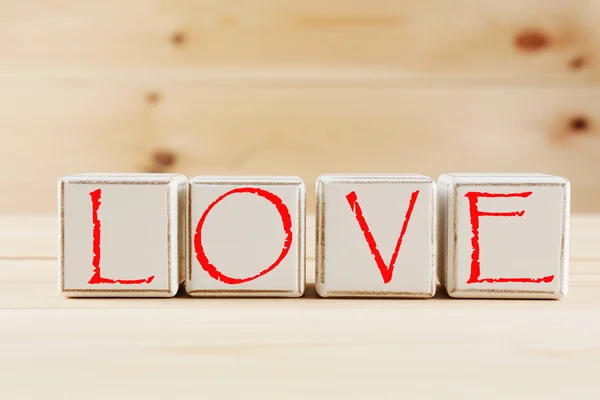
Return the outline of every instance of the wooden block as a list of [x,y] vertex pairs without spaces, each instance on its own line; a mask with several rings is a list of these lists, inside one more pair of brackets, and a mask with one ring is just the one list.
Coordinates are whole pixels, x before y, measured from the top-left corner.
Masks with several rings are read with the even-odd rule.
[[317,181],[317,193],[316,288],[319,295],[325,297],[412,297],[431,298],[435,293],[436,282],[435,235],[435,183],[430,178],[420,175],[321,175]]
[[59,291],[67,297],[173,297],[184,279],[185,263],[185,221],[186,178],[182,175],[158,174],[87,174],[64,177],[58,181],[60,222],[59,269]]
[[191,296],[206,297],[299,297],[303,295],[305,284],[305,187],[301,179],[296,177],[278,177],[200,176],[189,181],[189,262],[186,289]]
[[556,299],[564,297],[567,293],[568,279],[569,239],[570,183],[564,178],[541,174],[444,174],[438,180],[439,271],[440,281],[451,297],[470,298],[539,298]]

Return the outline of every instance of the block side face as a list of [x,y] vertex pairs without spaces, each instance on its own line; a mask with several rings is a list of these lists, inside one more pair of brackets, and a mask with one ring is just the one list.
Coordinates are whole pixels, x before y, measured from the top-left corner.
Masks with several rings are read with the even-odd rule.
[[447,187],[452,185],[455,179],[455,176],[451,174],[443,174],[438,177],[437,182],[438,186],[439,186],[443,185]]
[[435,183],[426,181],[397,183],[330,182],[324,181],[318,192],[320,204],[318,226],[318,235],[321,248],[318,259],[317,289],[320,296],[335,297],[432,297],[435,292],[436,275],[435,200]]
[[559,288],[559,298],[564,298],[568,293],[568,287],[570,264],[570,217],[571,211],[570,188],[570,182],[567,179],[563,187],[564,192],[563,193],[564,198],[563,209],[563,216],[562,220],[563,228],[561,265],[562,265],[560,285]]
[[448,181],[440,180],[437,185],[437,242],[438,246],[437,263],[437,272],[440,283],[445,289],[447,287],[446,276],[446,269],[448,265],[447,259],[448,255],[447,247],[448,237]]
[[59,183],[60,211],[59,235],[60,239],[59,291],[66,295],[81,294],[111,296],[129,296],[131,292],[158,297],[172,292],[172,269],[178,269],[172,261],[178,257],[176,243],[172,243],[171,220],[176,214],[171,207],[171,192],[167,184],[149,185],[117,181],[103,181],[93,182],[86,179],[73,181],[68,179]]
[[319,297],[325,298],[330,297],[327,292],[325,285],[319,282],[316,282],[315,286],[316,292]]
[[444,233],[445,235],[444,242],[446,247],[445,250],[446,251],[444,272],[444,282],[443,284],[448,294],[452,297],[452,292],[456,290],[456,275],[457,255],[456,251],[457,235],[457,221],[458,217],[457,212],[457,202],[454,179],[452,176],[451,179],[447,181],[446,196],[446,222],[447,226]]
[[198,221],[192,219],[193,189],[194,185],[191,179],[187,183],[186,222],[187,229],[186,252],[185,283],[186,292],[189,294],[189,290],[191,290],[192,262],[196,257],[193,241],[195,232],[197,228]]
[[57,203],[58,207],[58,225],[57,227],[59,240],[58,245],[58,266],[57,270],[58,278],[58,289],[59,293],[64,293],[64,246],[65,242],[64,221],[64,198],[65,182],[64,178],[60,178],[57,183],[57,195],[58,199]]
[[180,248],[179,225],[179,194],[177,181],[172,179],[167,188],[167,202],[166,206],[167,210],[167,253],[169,269],[168,270],[168,287],[170,292],[177,291],[179,284],[180,259],[179,252]]
[[536,298],[557,298],[564,285],[565,271],[568,261],[565,257],[565,249],[568,242],[568,215],[564,212],[567,199],[565,181],[543,180],[504,182],[458,182],[454,189],[456,221],[454,249],[456,253],[453,268],[455,290],[463,296],[468,293],[473,297],[483,296]]
[[185,175],[179,174],[174,174],[170,176],[171,181],[176,183],[175,184],[179,187],[184,186],[187,186],[188,180],[188,179]]
[[324,290],[325,277],[323,271],[325,250],[324,245],[324,218],[325,204],[323,203],[323,199],[325,187],[324,181],[319,177],[316,182],[316,191],[315,189],[316,197],[315,232],[316,237],[315,246],[315,284],[318,295]]
[[304,295],[306,283],[306,188],[303,182],[297,188],[299,200],[298,211],[299,216],[298,219],[299,223],[298,228],[299,233],[298,234],[299,239],[298,246],[299,251],[298,260],[298,285],[295,297],[300,297]]
[[172,270],[172,289],[178,290],[180,284],[184,282],[185,278],[185,271],[187,263],[187,179],[177,180],[172,188],[172,216],[171,220],[172,226],[172,234],[174,238],[173,243],[176,243],[176,251],[172,260],[172,265],[178,266]]
[[179,254],[180,258],[179,269],[180,267],[179,276],[179,281],[180,285],[185,282],[186,270],[188,262],[188,251],[187,246],[188,240],[187,235],[189,230],[188,225],[188,203],[187,205],[188,197],[188,186],[187,181],[179,187],[179,214],[178,218],[180,226],[179,236],[180,238],[180,252]]
[[437,236],[438,229],[437,222],[438,224],[437,213],[437,185],[435,181],[431,181],[431,215],[430,213],[431,226],[430,238],[431,242],[431,263],[430,284],[429,297],[433,297],[435,295],[437,284],[437,276],[438,268],[437,264],[438,260],[438,234]]
[[190,181],[190,226],[188,243],[190,257],[186,288],[189,294],[194,296],[255,297],[297,297],[303,294],[305,286],[305,185],[301,182],[284,182],[280,185],[272,182],[247,181],[247,185],[241,185],[237,179],[216,184],[196,181]]

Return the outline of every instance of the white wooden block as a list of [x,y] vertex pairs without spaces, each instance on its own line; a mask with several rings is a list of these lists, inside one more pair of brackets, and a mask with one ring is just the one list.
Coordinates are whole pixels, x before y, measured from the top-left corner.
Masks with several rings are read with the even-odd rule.
[[173,297],[176,293],[185,276],[186,206],[187,179],[183,175],[160,174],[84,174],[61,178],[58,183],[60,223],[59,266],[59,291],[67,297]]
[[558,299],[566,295],[568,283],[570,190],[569,182],[564,178],[541,174],[444,174],[438,179],[439,275],[441,283],[452,297],[469,298],[541,298]]
[[431,298],[435,293],[436,286],[435,183],[432,179],[421,175],[323,175],[318,178],[316,188],[317,197],[316,288],[321,297],[410,297]]
[[191,296],[208,297],[298,297],[303,295],[305,284],[305,187],[301,179],[294,177],[281,177],[199,176],[189,181],[189,262],[186,289]]

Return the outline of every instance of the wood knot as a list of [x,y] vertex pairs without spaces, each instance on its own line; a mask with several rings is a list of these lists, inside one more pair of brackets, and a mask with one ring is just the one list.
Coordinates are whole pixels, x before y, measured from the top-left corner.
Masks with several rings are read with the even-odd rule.
[[515,38],[514,41],[516,47],[523,51],[527,51],[532,52],[539,51],[546,47],[550,44],[550,38],[543,32],[538,30],[530,29],[521,31]]
[[172,151],[162,150],[158,150],[153,153],[153,157],[154,163],[160,166],[164,167],[168,167],[174,165],[176,161],[176,157],[174,153]]
[[172,45],[176,47],[181,46],[186,42],[187,38],[185,33],[181,31],[175,31],[171,36],[170,40]]
[[162,98],[161,94],[160,93],[155,91],[151,91],[146,94],[146,100],[148,104],[153,105],[157,104]]
[[585,132],[589,130],[591,125],[587,117],[583,116],[575,116],[570,119],[569,123],[569,127],[571,131],[577,133],[581,133]]
[[579,70],[583,68],[587,63],[587,61],[586,57],[580,55],[580,56],[573,57],[569,62],[569,68],[573,70]]

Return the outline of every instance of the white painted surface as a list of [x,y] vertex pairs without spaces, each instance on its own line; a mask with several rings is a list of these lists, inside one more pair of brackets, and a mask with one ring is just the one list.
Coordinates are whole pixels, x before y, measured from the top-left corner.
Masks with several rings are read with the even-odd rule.
[[[179,229],[181,224],[185,224],[185,207],[178,206],[179,198],[185,195],[185,177],[178,175],[156,174],[87,174],[62,178],[59,182],[59,214],[62,202],[64,216],[63,223],[59,223],[59,232],[62,236],[59,246],[64,258],[64,265],[59,260],[59,291],[69,297],[170,297],[175,295],[181,282],[179,244],[185,231]],[[92,200],[89,193],[101,189],[100,203],[97,213],[100,224],[100,269],[102,278],[117,280],[145,280],[150,277],[154,277],[151,282],[133,283],[89,283],[94,273],[93,233],[94,229]],[[65,189],[61,200],[61,186]]]
[[[432,297],[435,292],[436,275],[435,270],[435,184],[430,178],[419,175],[322,175],[317,182],[317,201],[318,205],[316,257],[317,267],[316,284],[317,292],[324,297]],[[390,269],[390,263],[405,221],[412,194],[418,192],[389,281],[385,282],[384,275],[377,263],[358,221],[357,215],[346,197],[354,191],[363,216],[386,268]]]
[[[452,297],[545,298],[560,298],[566,295],[568,283],[569,237],[569,182],[563,178],[540,174],[447,174],[441,176],[438,181],[440,218],[445,218],[440,224],[441,235],[446,239],[440,250],[442,262],[440,280]],[[478,234],[480,273],[478,279],[471,279],[474,253],[474,233],[469,198],[464,195],[470,192],[498,194],[517,193],[532,193],[524,197],[479,197],[477,203],[478,212],[499,213],[521,212],[522,216],[495,215],[478,217]],[[486,282],[485,279],[523,279],[538,280],[543,277],[552,277],[549,282]]]
[[[189,246],[190,267],[186,283],[187,292],[192,296],[227,297],[297,297],[303,295],[305,283],[305,186],[297,177],[196,177],[190,181],[191,201],[190,239]],[[239,189],[258,189],[280,199],[291,221],[291,241],[284,257],[271,271],[265,272],[284,251],[287,237],[283,226],[284,218],[270,200],[256,193],[237,192],[226,195],[230,191]],[[197,232],[201,233],[201,244],[207,259],[221,275],[211,275],[198,259]],[[232,282],[228,279],[245,280],[252,277],[256,278],[242,282]],[[203,223],[199,226],[202,216],[207,213]]]

